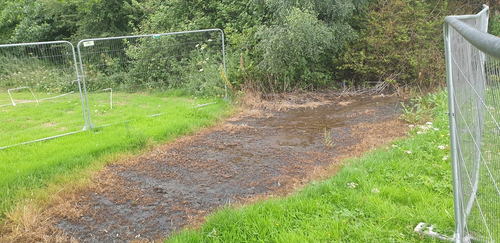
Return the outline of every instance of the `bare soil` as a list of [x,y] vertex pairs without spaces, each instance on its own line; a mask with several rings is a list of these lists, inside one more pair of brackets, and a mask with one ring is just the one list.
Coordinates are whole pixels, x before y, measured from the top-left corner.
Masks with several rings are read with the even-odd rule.
[[285,99],[283,104],[271,110],[269,105],[253,109],[246,109],[215,127],[178,139],[174,142],[156,147],[145,154],[109,165],[94,177],[87,189],[65,195],[40,213],[39,226],[45,229],[32,229],[36,234],[20,234],[14,237],[4,237],[10,241],[87,242],[141,242],[160,241],[169,235],[185,228],[200,226],[206,215],[221,207],[248,203],[274,196],[285,196],[314,180],[321,180],[334,175],[345,158],[362,156],[363,153],[406,135],[407,125],[399,120],[401,99],[392,97],[366,96],[362,97],[327,97],[320,100],[308,98],[299,100]]

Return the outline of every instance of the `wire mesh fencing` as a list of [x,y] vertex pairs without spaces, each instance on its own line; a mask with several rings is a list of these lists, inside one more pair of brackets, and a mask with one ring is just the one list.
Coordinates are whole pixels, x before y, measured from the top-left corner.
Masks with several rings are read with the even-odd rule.
[[196,104],[197,96],[218,98],[227,96],[227,88],[224,35],[223,31],[219,29],[202,30],[133,36],[88,39],[78,42],[77,49],[68,41],[57,41],[0,45],[0,149],[22,144],[45,140],[71,134],[101,126],[124,122],[140,118],[164,115],[164,108],[172,104],[179,106],[179,102],[167,102],[177,97],[184,102],[191,95],[191,100],[177,109],[189,108]]
[[69,42],[63,41],[56,41],[52,42],[45,42],[18,44],[0,45],[0,149],[14,145],[56,137],[81,131],[86,128],[86,116],[84,112],[84,106],[80,83],[77,78],[77,61],[73,45]]
[[81,65],[81,76],[86,92],[86,101],[90,125],[95,127],[104,126],[149,116],[158,116],[164,113],[166,95],[173,91],[191,95],[195,100],[198,95],[220,97],[226,95],[224,36],[222,31],[218,29],[203,30],[158,34],[107,38],[89,39],[80,41],[77,47]]
[[489,10],[485,5],[483,10],[475,15],[449,16],[445,18],[444,32],[449,100],[450,126],[454,195],[455,221],[456,226],[454,241],[459,242],[499,242],[500,236],[500,192],[498,183],[500,182],[500,73],[500,38],[487,34]]

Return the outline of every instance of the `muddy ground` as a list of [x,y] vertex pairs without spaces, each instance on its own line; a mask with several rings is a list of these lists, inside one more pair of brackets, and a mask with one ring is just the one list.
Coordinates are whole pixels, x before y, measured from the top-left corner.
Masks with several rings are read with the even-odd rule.
[[[43,241],[102,242],[158,241],[186,227],[195,227],[203,222],[205,216],[216,209],[229,204],[243,204],[273,196],[284,196],[314,180],[319,180],[333,175],[340,167],[342,159],[357,156],[406,134],[407,126],[397,118],[401,114],[400,99],[392,97],[367,96],[363,97],[330,97],[322,100],[294,101],[294,105],[277,109],[247,109],[217,126],[177,140],[172,143],[156,147],[143,155],[110,165],[96,175],[87,189],[66,196],[45,210],[44,216],[51,225],[38,239]],[[24,241],[22,236],[15,241]]]

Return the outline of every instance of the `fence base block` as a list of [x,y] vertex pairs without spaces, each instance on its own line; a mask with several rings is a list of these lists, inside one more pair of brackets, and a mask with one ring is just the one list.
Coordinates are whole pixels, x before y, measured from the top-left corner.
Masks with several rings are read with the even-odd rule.
[[434,226],[432,225],[428,226],[428,224],[426,223],[421,222],[415,227],[414,231],[421,235],[429,237],[434,238],[445,241],[454,242],[455,240],[455,238],[444,235],[439,234],[433,231]]

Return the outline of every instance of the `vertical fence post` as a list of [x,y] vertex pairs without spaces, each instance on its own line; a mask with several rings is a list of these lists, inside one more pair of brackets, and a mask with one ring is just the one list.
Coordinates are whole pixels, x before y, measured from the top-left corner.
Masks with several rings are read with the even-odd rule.
[[450,133],[451,160],[453,179],[454,210],[455,226],[455,242],[460,243],[463,236],[463,225],[464,219],[462,212],[462,189],[460,180],[461,176],[455,176],[460,174],[460,167],[458,157],[456,152],[457,150],[456,125],[455,121],[454,96],[454,89],[452,72],[451,53],[450,32],[450,28],[449,24],[445,22],[444,27],[445,58],[446,62],[446,67],[447,85],[449,117]]
[[78,70],[78,63],[77,59],[74,45],[72,43],[68,42],[71,46],[72,53],[73,57],[74,66],[76,75],[76,79],[78,86],[80,97],[81,102],[82,100],[82,109],[84,117],[85,123],[83,130],[85,130],[89,129],[88,117],[89,115],[85,110],[84,94],[83,93],[85,90],[84,86],[82,91],[82,84]]
[[80,49],[80,41],[77,46],[77,50],[80,67],[80,71],[78,74],[78,80],[81,81],[83,88],[84,99],[81,99],[85,101],[85,107],[83,108],[87,115],[86,117],[86,121],[87,129],[92,130],[93,126],[92,124],[89,106],[88,95],[85,78],[82,57]]
[[[221,33],[221,38],[222,52],[222,56],[223,60],[222,61],[223,65],[224,79],[227,80],[227,74],[226,63],[225,46],[225,35],[223,30],[221,29],[216,29],[219,30]],[[228,86],[226,82],[224,85],[225,91],[225,95],[224,99],[227,99],[227,90]]]

